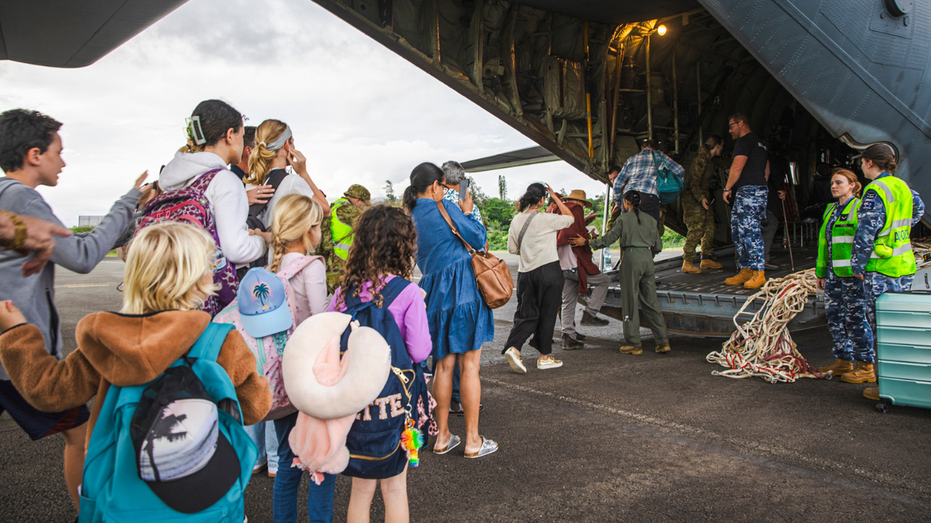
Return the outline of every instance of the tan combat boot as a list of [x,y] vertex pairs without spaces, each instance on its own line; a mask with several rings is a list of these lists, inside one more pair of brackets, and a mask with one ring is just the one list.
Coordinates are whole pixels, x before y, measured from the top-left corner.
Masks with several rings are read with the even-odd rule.
[[744,283],[744,288],[751,289],[757,289],[761,287],[765,284],[766,280],[765,276],[764,271],[752,271],[752,277],[748,281]]
[[723,265],[713,260],[709,259],[703,259],[700,264],[700,269],[722,269]]
[[753,271],[749,268],[745,268],[740,270],[738,274],[732,277],[725,280],[725,285],[738,285],[743,284],[751,279],[753,275]]
[[864,397],[871,400],[878,401],[880,400],[879,391],[879,387],[869,387],[863,390],[863,395]]
[[858,361],[856,365],[856,369],[841,376],[841,380],[848,383],[874,383],[876,379],[874,372],[874,368],[873,364],[866,363]]
[[631,346],[629,345],[625,345],[620,347],[619,352],[622,354],[637,355],[641,355],[643,351],[642,352],[642,347]]
[[682,273],[695,274],[701,274],[701,269],[694,265],[693,261],[684,260],[681,270]]
[[854,370],[854,365],[852,361],[845,360],[837,358],[833,364],[825,367],[818,368],[817,371],[822,374],[832,372],[833,376],[840,376]]

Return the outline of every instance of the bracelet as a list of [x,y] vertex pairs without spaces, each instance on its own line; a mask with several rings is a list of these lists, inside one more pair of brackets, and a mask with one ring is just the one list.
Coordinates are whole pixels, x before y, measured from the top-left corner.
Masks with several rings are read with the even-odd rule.
[[18,250],[22,248],[26,241],[27,237],[27,228],[25,223],[15,214],[11,213],[7,213],[14,225],[15,231],[14,237],[11,243],[3,249],[6,250]]

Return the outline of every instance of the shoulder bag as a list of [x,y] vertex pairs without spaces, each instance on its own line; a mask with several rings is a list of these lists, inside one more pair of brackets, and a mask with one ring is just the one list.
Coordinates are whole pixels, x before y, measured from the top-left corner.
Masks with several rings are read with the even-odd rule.
[[674,202],[682,191],[684,187],[683,181],[676,173],[667,168],[662,158],[658,162],[656,152],[651,151],[652,157],[657,173],[657,188],[660,205],[664,205]]
[[437,205],[440,212],[453,233],[459,238],[471,256],[471,262],[479,291],[489,308],[494,309],[499,308],[509,301],[513,291],[513,279],[505,262],[486,251],[473,249],[461,236],[443,205],[442,201],[438,201]]

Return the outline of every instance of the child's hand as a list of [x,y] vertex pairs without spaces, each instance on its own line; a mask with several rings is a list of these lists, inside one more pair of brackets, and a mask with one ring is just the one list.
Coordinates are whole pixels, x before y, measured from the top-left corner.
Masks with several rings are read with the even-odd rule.
[[0,302],[0,332],[3,332],[15,326],[26,323],[26,320],[18,308],[16,308],[12,300],[7,300]]

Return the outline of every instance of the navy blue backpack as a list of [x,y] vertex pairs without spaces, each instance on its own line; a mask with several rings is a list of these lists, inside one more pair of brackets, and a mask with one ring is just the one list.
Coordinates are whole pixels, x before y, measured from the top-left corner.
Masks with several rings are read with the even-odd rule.
[[[343,475],[368,479],[381,479],[393,477],[401,473],[407,464],[407,454],[401,445],[401,438],[408,416],[417,422],[420,412],[419,399],[428,410],[429,401],[422,366],[412,364],[399,328],[388,308],[401,291],[412,282],[396,276],[379,292],[383,298],[383,306],[377,307],[373,301],[363,303],[358,297],[352,296],[352,288],[345,289],[346,314],[352,315],[354,321],[376,330],[384,337],[391,349],[391,372],[384,387],[376,400],[357,415],[348,435],[346,444],[350,454],[349,464]],[[341,352],[346,352],[350,327],[341,336]],[[423,434],[426,440],[426,424]]]

